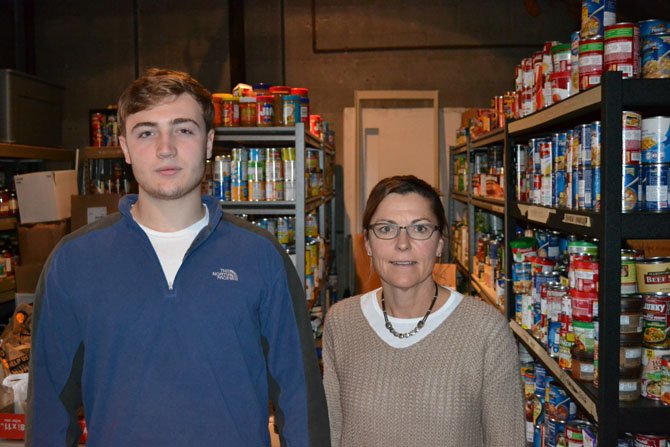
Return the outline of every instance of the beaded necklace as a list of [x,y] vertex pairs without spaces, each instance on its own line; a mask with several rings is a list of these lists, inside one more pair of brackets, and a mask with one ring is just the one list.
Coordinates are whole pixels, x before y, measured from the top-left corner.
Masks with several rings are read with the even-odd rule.
[[427,319],[433,308],[437,298],[438,294],[438,287],[435,282],[435,293],[429,308],[424,316],[411,331],[403,333],[397,332],[393,327],[389,320],[385,307],[385,303],[383,289],[381,295],[381,306],[385,322],[385,326],[389,331],[394,336],[401,339],[408,338],[415,335],[417,332],[423,328]]

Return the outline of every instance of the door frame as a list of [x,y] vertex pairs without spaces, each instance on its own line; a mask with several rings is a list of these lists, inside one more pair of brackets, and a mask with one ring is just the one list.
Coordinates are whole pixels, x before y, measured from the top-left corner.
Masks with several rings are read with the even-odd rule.
[[[439,170],[439,149],[440,145],[439,132],[439,90],[355,90],[355,110],[354,129],[355,151],[355,166],[354,185],[356,190],[353,223],[356,229],[351,233],[358,233],[362,232],[359,216],[359,211],[362,207],[361,190],[363,183],[362,177],[364,172],[361,166],[361,149],[364,144],[364,129],[362,121],[362,109],[366,107],[362,103],[366,101],[374,101],[378,103],[385,101],[432,101],[432,115],[434,134],[434,150],[433,159],[434,173],[433,177],[438,183],[437,187],[441,189]],[[414,104],[411,108],[417,108]]]

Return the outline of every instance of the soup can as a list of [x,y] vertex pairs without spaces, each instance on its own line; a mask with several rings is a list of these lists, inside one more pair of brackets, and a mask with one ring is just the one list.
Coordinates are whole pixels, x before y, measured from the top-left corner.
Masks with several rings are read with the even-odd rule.
[[592,128],[590,124],[583,124],[578,126],[577,126],[579,137],[579,154],[578,165],[591,167],[592,163]]
[[638,292],[637,283],[635,257],[631,252],[631,250],[627,250],[621,249],[621,294],[633,294]]
[[642,359],[641,393],[643,397],[653,400],[660,400],[663,396],[663,389],[666,382],[670,381],[670,375],[663,365],[664,357],[670,356],[670,347],[654,347],[645,345],[643,348]]
[[645,434],[634,434],[634,447],[668,447],[668,436],[663,435]]
[[623,22],[607,26],[604,31],[604,71],[621,71],[623,78],[640,78],[639,28],[637,24]]
[[670,302],[670,294],[666,293],[656,293],[650,294],[646,293],[642,295],[643,297],[643,313],[642,317],[643,331],[643,342],[649,346],[666,346],[670,347],[670,341],[668,331],[670,324],[670,316],[669,312]]
[[641,128],[642,118],[639,113],[631,111],[624,111],[622,114],[623,122],[622,120],[623,132],[622,136],[623,144],[623,165],[639,164],[641,157],[640,151],[641,145]]
[[666,293],[670,292],[670,258],[666,257],[651,257],[653,258],[641,259],[636,260],[636,271],[637,283],[640,293],[654,293],[661,292]]
[[666,211],[669,209],[668,200],[668,176],[670,169],[670,163],[647,163],[641,165],[641,182],[643,187],[644,203],[643,207],[645,211]]
[[643,199],[642,183],[640,177],[640,166],[636,164],[631,165],[623,165],[622,180],[622,212],[630,212],[640,210],[640,204]]
[[546,382],[546,414],[547,418],[563,422],[574,419],[576,414],[576,405],[567,393],[567,392],[557,381],[552,378],[548,378]]
[[642,42],[642,77],[646,79],[663,78],[670,78],[670,33],[661,33],[651,34],[645,37]]
[[592,181],[591,194],[592,208],[596,211],[600,211],[601,203],[601,170],[600,166],[592,167]]
[[649,19],[639,22],[640,33],[641,39],[651,34],[665,33],[668,29],[665,20],[657,19]]
[[580,31],[579,30],[571,32],[570,45],[570,83],[569,87],[571,96],[579,92],[579,49]]
[[594,121],[589,125],[590,131],[590,153],[589,157],[591,162],[591,166],[595,167],[600,166],[601,152],[601,121]]
[[588,427],[592,427],[592,424],[586,420],[580,419],[574,419],[566,423],[566,434],[567,446],[570,447],[574,445],[583,445],[584,437],[583,430]]
[[[641,163],[659,163],[670,162],[670,117],[664,116],[654,116],[642,120],[641,131]],[[667,49],[670,51],[670,47]]]
[[565,421],[552,418],[548,418],[545,420],[544,447],[558,447],[567,445],[565,437]]
[[580,91],[582,91],[600,84],[603,68],[603,61],[604,45],[602,35],[592,37],[580,40],[579,47],[579,83]]
[[573,263],[575,279],[575,290],[583,292],[598,292],[599,269],[599,265],[598,261],[590,260],[580,260]]
[[614,24],[616,20],[616,0],[582,0],[581,21],[580,37],[587,38],[602,35],[605,27]]

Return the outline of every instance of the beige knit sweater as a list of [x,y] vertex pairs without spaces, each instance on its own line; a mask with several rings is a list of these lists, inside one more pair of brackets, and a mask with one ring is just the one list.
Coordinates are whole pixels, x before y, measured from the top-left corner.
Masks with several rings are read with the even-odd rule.
[[423,340],[406,348],[393,348],[381,340],[369,325],[361,310],[360,295],[338,302],[327,314],[323,343],[324,383],[327,398],[333,447],[446,447],[494,446],[501,447],[522,447],[524,443],[524,422],[521,383],[515,344],[506,319],[491,306],[471,297],[466,297],[443,323]]

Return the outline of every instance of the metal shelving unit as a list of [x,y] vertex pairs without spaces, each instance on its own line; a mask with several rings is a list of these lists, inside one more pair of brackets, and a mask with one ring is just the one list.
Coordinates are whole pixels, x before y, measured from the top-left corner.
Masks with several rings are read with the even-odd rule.
[[[301,280],[305,285],[305,214],[314,211],[318,211],[319,234],[330,242],[330,248],[334,242],[334,193],[331,189],[325,195],[316,197],[306,197],[304,176],[306,151],[311,150],[318,151],[320,164],[325,176],[327,163],[334,164],[334,148],[306,131],[303,122],[290,127],[225,127],[215,128],[215,144],[228,148],[237,147],[279,147],[294,146],[296,150],[296,201],[221,202],[222,208],[229,213],[271,216],[295,216],[295,240],[296,268]],[[326,309],[328,304],[323,302],[325,287],[320,287],[318,295],[322,298],[322,304]],[[330,228],[326,228],[327,213],[331,213],[329,217]],[[333,262],[334,257],[330,249],[330,262]],[[322,279],[323,284],[327,279],[327,272]],[[330,181],[331,186],[335,183]]]
[[[507,293],[507,315],[513,332],[537,360],[546,366],[591,419],[598,422],[598,445],[617,445],[617,438],[625,432],[658,433],[670,433],[670,407],[643,399],[629,403],[619,403],[618,396],[620,305],[620,292],[620,251],[625,239],[653,239],[670,238],[670,214],[650,213],[621,213],[622,110],[634,110],[648,116],[670,112],[670,80],[623,80],[619,72],[607,72],[602,79],[602,84],[529,116],[509,123],[506,142],[507,148],[536,136],[568,128],[581,122],[600,120],[602,125],[601,198],[601,212],[561,209],[518,203],[511,187],[506,192],[506,241],[511,240],[516,223],[534,225],[563,232],[598,238],[600,242],[599,289],[599,388],[595,388],[574,380],[559,368],[555,360],[547,355],[545,349],[513,320],[514,296],[510,288]],[[513,183],[513,151],[505,150],[505,171],[508,185]],[[512,258],[507,247],[507,271],[511,271]]]
[[[474,273],[474,261],[476,248],[475,233],[475,209],[478,208],[497,215],[504,218],[505,210],[505,201],[501,199],[473,195],[472,185],[473,161],[474,151],[485,149],[491,145],[504,143],[506,135],[504,128],[498,128],[486,134],[474,139],[470,139],[465,143],[452,147],[449,159],[451,178],[448,183],[450,202],[449,211],[450,227],[453,222],[454,211],[454,202],[459,202],[467,206],[468,232],[468,265],[464,265],[458,260],[454,260],[459,270],[468,281],[468,289],[475,292],[501,312],[505,313],[504,307],[499,306],[495,291],[486,286]],[[454,156],[465,155],[468,163],[467,193],[451,191],[454,173]]]

